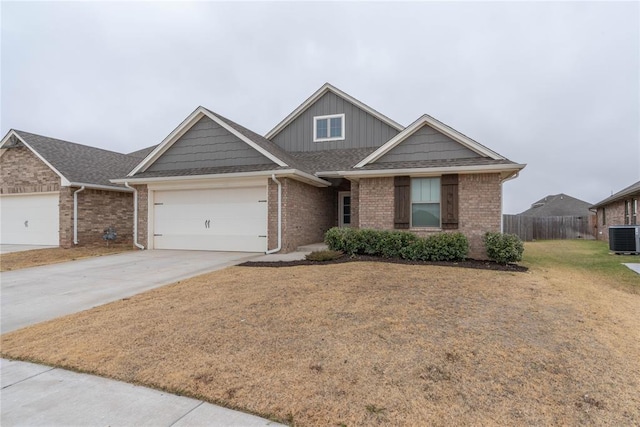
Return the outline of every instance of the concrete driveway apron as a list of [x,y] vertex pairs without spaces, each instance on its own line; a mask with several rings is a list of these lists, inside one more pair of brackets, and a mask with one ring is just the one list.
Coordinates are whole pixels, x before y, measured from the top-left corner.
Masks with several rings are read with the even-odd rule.
[[0,273],[1,303],[0,330],[4,333],[64,315],[73,313],[137,294],[147,290],[246,261],[260,255],[251,253],[159,250],[145,250],[92,258],[76,261]]
[[[3,426],[144,425],[181,427],[196,426],[277,426],[281,425],[262,418],[192,399],[117,381],[24,362],[0,359],[1,394],[1,421]],[[100,257],[53,265],[0,273],[2,307],[2,333],[60,316],[76,312],[194,276],[240,263],[253,258],[261,254],[190,251],[141,251]]]

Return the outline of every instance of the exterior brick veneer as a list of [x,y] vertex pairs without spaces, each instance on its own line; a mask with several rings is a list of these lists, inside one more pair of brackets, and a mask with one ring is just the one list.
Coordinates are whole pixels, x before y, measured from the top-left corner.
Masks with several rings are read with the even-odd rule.
[[[621,200],[618,200],[597,209],[597,215],[596,232],[595,232],[597,240],[609,241],[609,227],[613,225],[625,225],[625,215],[624,211],[625,203],[625,199]],[[603,217],[603,209],[605,209],[605,222],[604,225],[602,219]],[[628,197],[633,199],[633,196]]]
[[[452,232],[459,231],[469,238],[470,249],[469,256],[473,258],[486,259],[486,251],[481,237],[488,231],[499,232],[501,224],[502,195],[500,174],[460,174],[458,186],[459,206],[459,228],[455,230],[447,230]],[[394,229],[394,178],[389,176],[384,178],[369,178],[361,179],[359,183],[359,228]],[[416,235],[425,236],[441,232],[440,230],[432,230],[411,229]]]
[[[281,178],[282,188],[282,253],[295,251],[299,246],[323,241],[325,231],[337,224],[337,195],[334,190],[327,188],[320,188],[287,178]],[[277,247],[277,185],[269,179],[268,190],[268,237],[269,250]]]
[[[15,147],[7,150],[0,159],[0,194],[21,194],[47,192],[59,192],[59,246],[66,248],[73,247],[73,194],[80,187],[60,187],[60,177],[26,147]],[[102,238],[104,228],[111,226],[116,228],[118,236],[116,242],[128,242],[132,240],[132,207],[133,199],[131,193],[112,191],[86,189],[78,194],[78,237],[79,245],[105,244]]]
[[26,147],[17,147],[8,149],[0,158],[0,194],[7,194],[32,193],[60,191],[60,177],[53,171]]
[[[78,245],[107,245],[103,239],[104,229],[108,227],[114,227],[118,236],[114,243],[131,243],[133,226],[133,197],[132,193],[90,189],[86,189],[78,194]],[[60,246],[69,247],[73,246],[73,193],[79,189],[78,187],[62,187],[60,198]]]
[[364,178],[359,181],[358,196],[358,200],[359,222],[357,223],[359,228],[384,229],[394,229],[394,194],[395,190],[393,177],[385,177],[383,178]]
[[[137,190],[138,204],[138,224],[137,233],[138,243],[147,248],[149,243],[148,236],[148,189],[147,185],[134,185],[136,186],[131,186]],[[131,231],[131,235],[133,235],[133,231]]]

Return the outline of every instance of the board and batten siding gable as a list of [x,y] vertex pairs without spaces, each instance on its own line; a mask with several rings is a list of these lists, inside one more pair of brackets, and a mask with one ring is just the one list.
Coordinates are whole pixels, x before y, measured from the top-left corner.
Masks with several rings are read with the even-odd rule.
[[208,117],[203,117],[182,136],[146,170],[151,171],[160,171],[196,168],[223,167],[272,164],[273,162]]
[[[307,152],[337,149],[368,148],[379,147],[399,133],[397,130],[348,101],[331,92],[327,92],[299,116],[272,138],[272,141],[285,150],[291,152]],[[316,142],[313,141],[313,118],[317,116],[325,116],[335,114],[345,114],[345,140]]]
[[476,158],[481,156],[458,142],[434,129],[426,124],[376,161],[376,163],[383,163],[405,161],[432,160],[448,160],[466,158]]

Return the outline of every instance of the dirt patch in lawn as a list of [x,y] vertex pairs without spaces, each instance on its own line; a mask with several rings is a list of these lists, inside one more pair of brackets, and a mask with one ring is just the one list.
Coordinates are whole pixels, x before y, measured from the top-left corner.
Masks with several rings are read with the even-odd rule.
[[2,356],[41,362],[179,393],[297,425],[536,425],[561,424],[633,425],[640,423],[640,329],[638,323],[640,296],[612,288],[603,277],[577,272],[556,273],[532,267],[528,273],[506,272],[370,262],[275,268],[235,267],[208,274],[70,316],[2,335]]
[[0,257],[0,271],[7,271],[57,263],[98,256],[108,255],[133,250],[130,244],[102,246],[75,247],[67,249],[61,248],[54,248],[38,249],[26,251],[3,254]]

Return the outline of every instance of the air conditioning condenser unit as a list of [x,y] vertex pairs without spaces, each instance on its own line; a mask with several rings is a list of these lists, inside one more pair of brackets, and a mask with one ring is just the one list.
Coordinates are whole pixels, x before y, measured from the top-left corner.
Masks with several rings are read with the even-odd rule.
[[640,253],[640,225],[621,225],[617,226],[613,226],[609,227],[609,246],[610,250],[616,253]]

